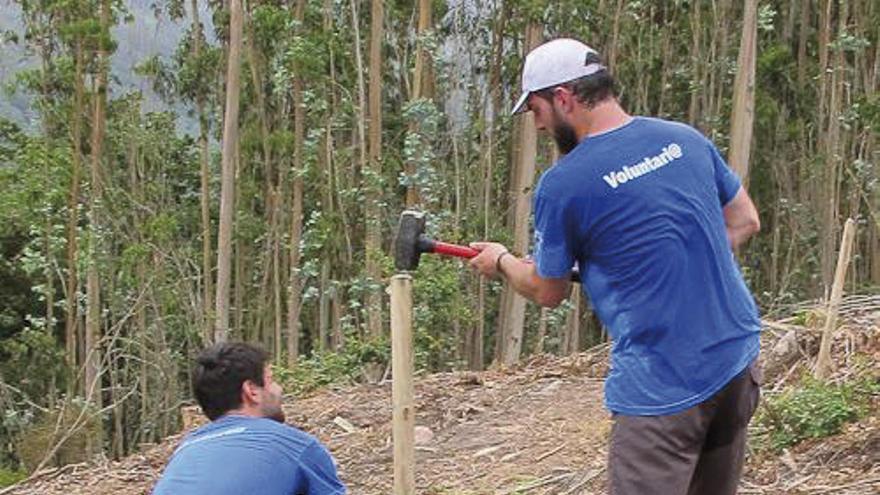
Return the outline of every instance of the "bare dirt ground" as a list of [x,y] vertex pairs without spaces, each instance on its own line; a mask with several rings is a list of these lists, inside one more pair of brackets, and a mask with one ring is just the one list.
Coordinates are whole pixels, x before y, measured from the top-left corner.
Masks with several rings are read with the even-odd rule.
[[[602,379],[606,371],[607,346],[565,358],[539,356],[511,370],[493,370],[480,373],[446,373],[421,377],[416,381],[417,427],[417,492],[426,495],[524,495],[605,494],[606,441],[610,430],[610,419],[602,404]],[[329,447],[340,466],[340,474],[353,495],[386,495],[391,493],[392,467],[390,383],[322,390],[286,405],[289,422],[320,437]],[[782,455],[750,451],[740,494],[818,495],[823,494],[854,495],[880,494],[880,398],[873,397],[871,414],[834,437],[805,442]],[[73,465],[46,471],[5,493],[20,495],[131,495],[148,493],[181,436],[177,436],[154,448],[119,461]],[[775,324],[764,333],[764,355],[769,364],[770,378],[764,389],[771,395],[808,366],[818,333],[789,321]],[[867,303],[844,312],[845,324],[834,343],[838,377],[846,375],[850,360],[867,359],[880,364],[880,298],[874,306]],[[778,343],[785,335],[796,344],[787,351]]]

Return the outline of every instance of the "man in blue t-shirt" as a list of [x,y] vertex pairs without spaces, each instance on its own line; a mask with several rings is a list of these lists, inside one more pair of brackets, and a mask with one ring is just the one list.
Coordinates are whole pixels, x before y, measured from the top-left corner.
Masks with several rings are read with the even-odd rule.
[[153,495],[333,495],[346,493],[345,487],[338,478],[334,462],[329,452],[316,438],[284,423],[281,386],[274,382],[266,351],[245,343],[224,343],[208,348],[198,357],[192,379],[195,398],[211,422],[188,434],[175,451],[161,478],[153,490]]
[[751,199],[711,142],[690,126],[651,118],[629,116],[618,103],[614,80],[594,50],[573,39],[556,39],[536,48],[526,58],[523,71],[523,93],[513,113],[529,110],[537,128],[551,133],[563,156],[543,174],[534,193],[534,258],[519,259],[498,243],[473,243],[480,254],[470,263],[485,276],[502,275],[517,292],[543,306],[556,306],[568,296],[572,267],[579,268],[584,289],[613,340],[610,371],[605,384],[606,405],[614,419],[609,451],[609,485],[611,495],[677,494],[735,495],[743,462],[747,426],[758,402],[760,379],[755,362],[758,354],[760,325],[757,308],[738,267],[732,250],[759,230],[759,218]]

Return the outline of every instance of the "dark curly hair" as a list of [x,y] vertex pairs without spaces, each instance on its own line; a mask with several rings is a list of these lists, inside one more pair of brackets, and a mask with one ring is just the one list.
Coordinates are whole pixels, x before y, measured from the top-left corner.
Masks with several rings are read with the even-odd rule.
[[[618,93],[616,80],[612,76],[607,68],[603,69],[593,74],[537,91],[534,93],[548,101],[552,101],[553,93],[553,89],[560,86],[569,88],[579,101],[584,104],[590,109],[607,99],[616,97]],[[585,61],[586,66],[594,63],[602,64],[601,58],[596,54],[590,52]]]
[[263,375],[269,356],[263,349],[246,343],[237,342],[218,344],[203,350],[197,358],[192,377],[192,383],[196,400],[207,417],[213,420],[242,405],[241,396],[242,385],[247,379],[259,386],[264,386]]

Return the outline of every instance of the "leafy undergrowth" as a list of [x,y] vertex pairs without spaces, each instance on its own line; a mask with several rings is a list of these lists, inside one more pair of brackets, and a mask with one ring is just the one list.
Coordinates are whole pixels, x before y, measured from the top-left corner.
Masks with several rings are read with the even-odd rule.
[[390,344],[386,338],[369,341],[349,338],[343,348],[337,352],[328,351],[316,353],[309,357],[301,359],[294,367],[288,368],[277,366],[273,368],[273,374],[282,386],[286,393],[300,396],[329,385],[352,385],[362,380],[363,370],[373,366],[383,371],[390,359]]
[[815,439],[839,434],[845,425],[866,417],[871,411],[872,400],[880,394],[880,384],[876,377],[867,376],[843,383],[826,383],[807,376],[798,383],[785,389],[781,394],[769,398],[765,401],[756,418],[757,427],[765,433],[755,442],[759,447],[769,447],[778,453],[807,439]]
[[14,471],[6,469],[0,468],[0,488],[6,487],[14,484],[26,478],[27,474],[21,471]]

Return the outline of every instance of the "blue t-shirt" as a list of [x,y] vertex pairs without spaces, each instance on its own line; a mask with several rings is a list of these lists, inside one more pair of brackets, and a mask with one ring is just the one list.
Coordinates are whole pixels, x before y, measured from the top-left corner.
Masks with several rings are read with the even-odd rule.
[[332,457],[317,439],[297,429],[270,419],[239,416],[224,416],[191,432],[176,449],[163,474],[153,491],[153,495],[328,495],[345,494],[346,488],[338,478]]
[[756,305],[743,279],[727,237],[722,207],[738,193],[741,183],[709,140],[687,125],[638,116],[624,126],[582,140],[578,146],[542,175],[534,197],[535,242],[534,256],[538,274],[544,278],[566,278],[576,262],[581,272],[584,288],[596,312],[612,336],[611,368],[605,384],[606,407],[613,412],[630,415],[662,415],[680,412],[711,397],[758,356],[760,324]]

